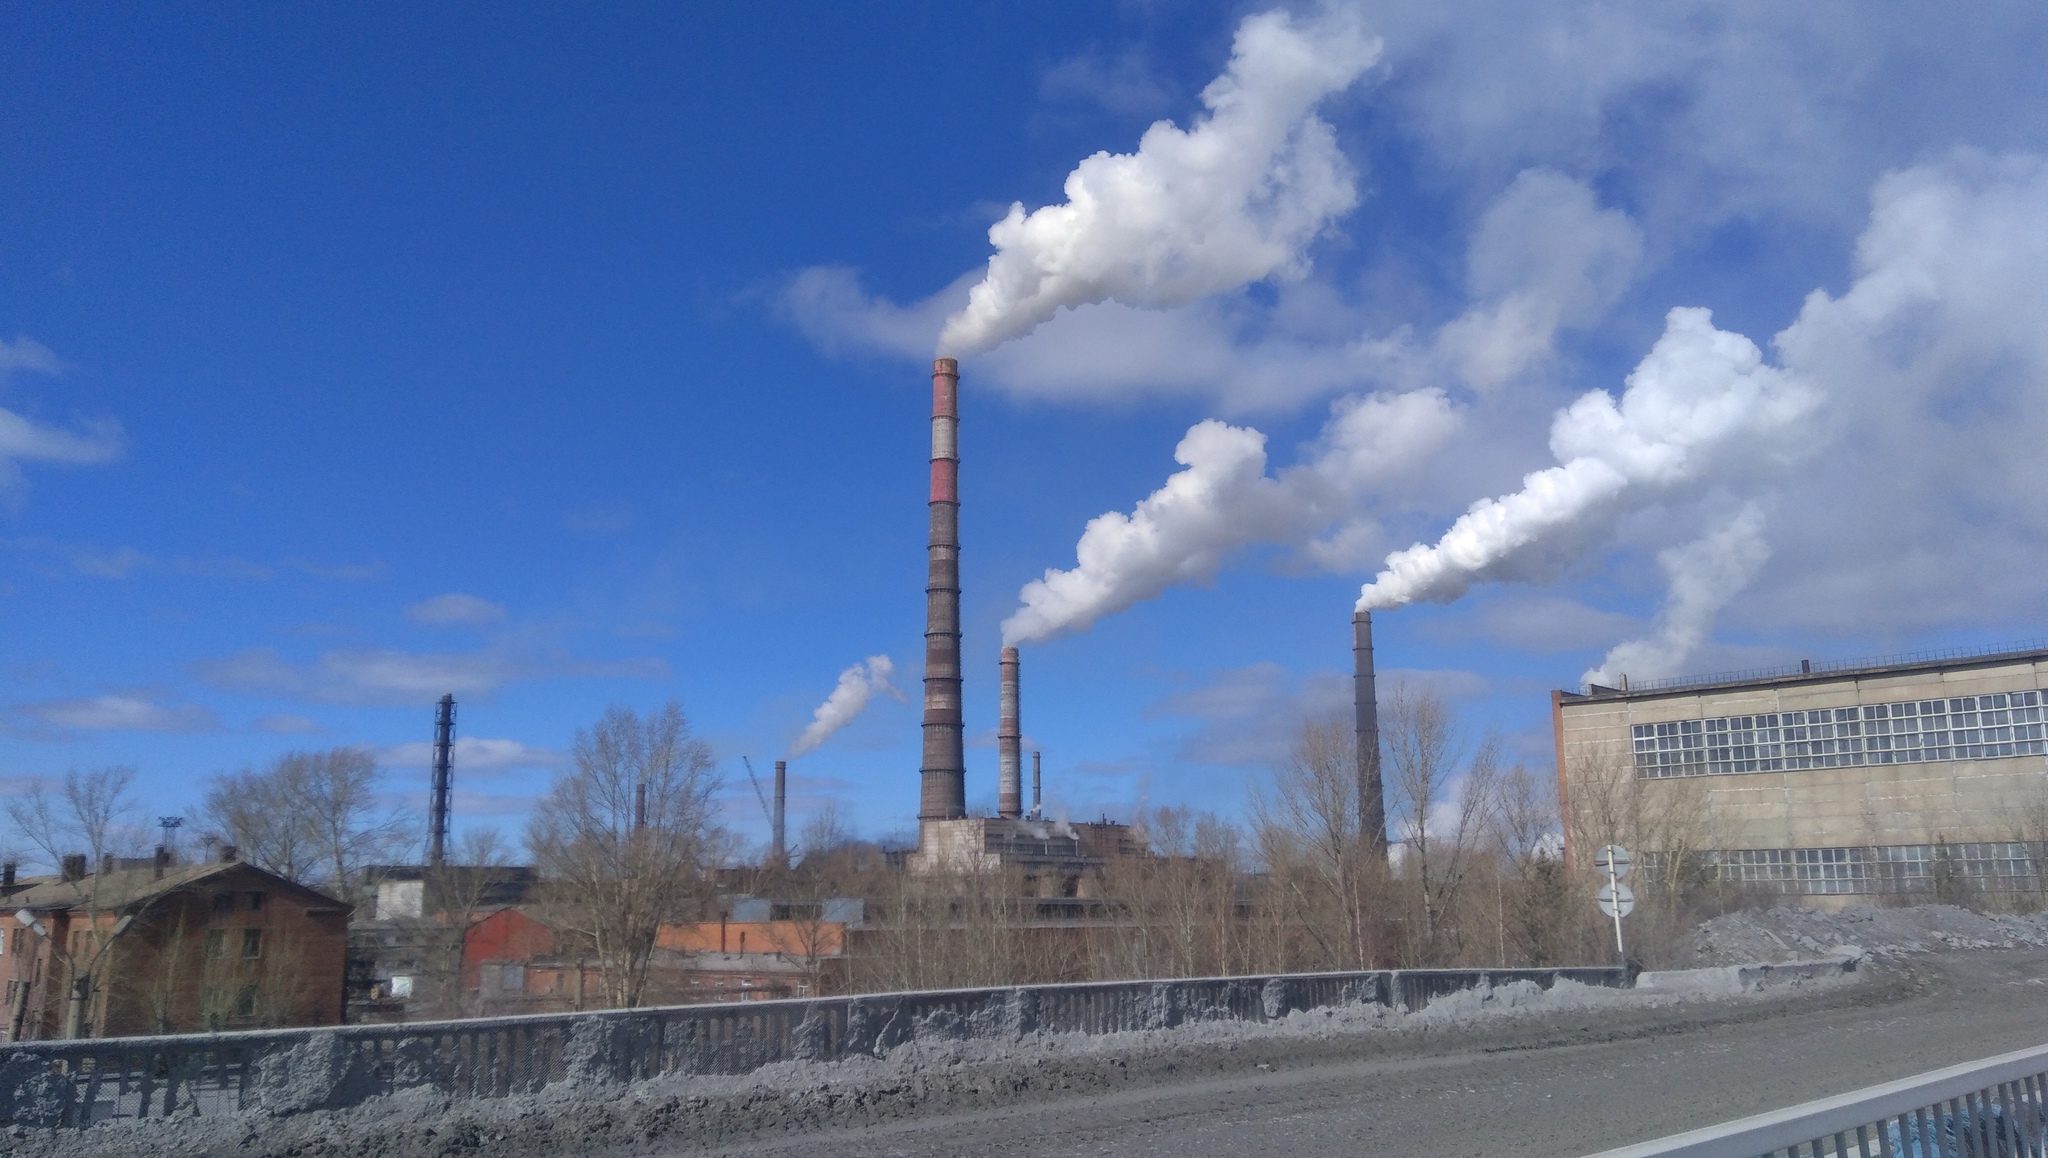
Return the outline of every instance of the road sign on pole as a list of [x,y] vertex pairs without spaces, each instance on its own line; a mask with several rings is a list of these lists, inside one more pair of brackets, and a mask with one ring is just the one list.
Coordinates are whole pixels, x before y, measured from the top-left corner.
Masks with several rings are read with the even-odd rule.
[[1594,865],[1601,873],[1611,873],[1612,877],[1617,880],[1626,878],[1632,866],[1632,855],[1622,846],[1611,844],[1602,847],[1595,854]]
[[1607,878],[1597,894],[1596,901],[1601,911],[1612,918],[1614,924],[1618,956],[1626,963],[1626,955],[1622,932],[1621,919],[1634,910],[1634,898],[1632,890],[1620,882],[1632,866],[1632,856],[1626,848],[1617,844],[1610,844],[1602,847],[1595,853],[1594,864]]
[[1597,895],[1597,903],[1603,913],[1615,918],[1626,916],[1631,914],[1636,903],[1632,889],[1625,884],[1601,885]]

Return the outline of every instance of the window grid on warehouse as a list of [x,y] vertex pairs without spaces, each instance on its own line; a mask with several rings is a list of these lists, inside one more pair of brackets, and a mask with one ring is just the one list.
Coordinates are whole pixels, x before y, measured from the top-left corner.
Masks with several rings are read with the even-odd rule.
[[1632,737],[1637,776],[1653,778],[1787,771],[1821,768],[1985,759],[2048,754],[2048,725],[2044,723],[2041,691],[2026,691],[1826,709],[1766,713],[1632,726]]
[[[1967,842],[1950,844],[1723,850],[1698,853],[1704,878],[1730,886],[1796,895],[1850,895],[1931,893],[1944,864],[1955,879],[1981,891],[2007,893],[2040,890],[2048,886],[2048,845],[2023,842]],[[1642,856],[1644,870],[1653,877],[1664,873],[1668,863],[1665,853],[1649,852]]]

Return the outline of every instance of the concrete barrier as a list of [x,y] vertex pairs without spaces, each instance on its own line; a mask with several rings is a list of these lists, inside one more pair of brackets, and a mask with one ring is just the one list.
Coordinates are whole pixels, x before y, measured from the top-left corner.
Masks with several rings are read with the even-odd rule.
[[625,1083],[668,1074],[745,1074],[773,1062],[885,1054],[906,1042],[925,1040],[1014,1040],[1027,1035],[1162,1030],[1197,1022],[1277,1020],[1299,1011],[1369,1003],[1417,1012],[1437,996],[1525,979],[1547,989],[1560,980],[1618,988],[1628,983],[1622,968],[1481,970],[1404,970],[1157,980],[914,992],[390,1025],[24,1043],[0,1046],[0,1122],[26,1126],[87,1126],[110,1117],[161,1118],[177,1113],[263,1112],[278,1115],[342,1108],[398,1092],[429,1087],[450,1098],[485,1098],[537,1091],[553,1083]]

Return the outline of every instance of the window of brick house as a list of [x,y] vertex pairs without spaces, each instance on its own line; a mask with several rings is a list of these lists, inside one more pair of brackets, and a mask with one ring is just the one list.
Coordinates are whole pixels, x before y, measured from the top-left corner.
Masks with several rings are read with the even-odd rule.
[[232,912],[235,906],[234,894],[229,892],[221,892],[213,894],[213,911],[217,914]]
[[250,985],[241,988],[236,997],[235,1012],[237,1016],[251,1016],[255,1013],[258,990],[256,986]]
[[209,960],[217,960],[223,958],[225,951],[225,931],[217,929],[206,931],[204,956]]
[[263,891],[247,893],[247,910],[252,911],[260,911],[263,907],[266,895]]
[[262,934],[262,929],[244,929],[242,936],[242,955],[244,959],[256,959],[261,956]]

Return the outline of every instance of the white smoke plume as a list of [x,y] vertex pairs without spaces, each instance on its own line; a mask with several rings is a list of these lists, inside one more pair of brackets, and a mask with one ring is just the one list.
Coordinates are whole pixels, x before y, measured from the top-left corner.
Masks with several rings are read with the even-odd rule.
[[905,695],[891,683],[895,665],[887,655],[877,655],[843,670],[834,689],[823,703],[815,709],[813,720],[790,746],[787,758],[794,759],[814,750],[861,713],[876,693],[905,701]]
[[1239,24],[1228,69],[1201,93],[1208,113],[1186,131],[1164,120],[1149,127],[1134,154],[1097,153],[1081,162],[1065,180],[1066,202],[1027,213],[1020,202],[988,231],[996,252],[964,309],[947,321],[938,343],[942,353],[972,354],[1027,332],[1063,308],[1112,299],[1145,307],[1171,307],[1269,277],[1302,274],[1305,246],[1359,200],[1351,169],[1337,147],[1333,129],[1314,113],[1319,102],[1351,85],[1379,60],[1382,46],[1350,8],[1333,8],[1302,22],[1280,11],[1252,15]]
[[[1035,643],[1069,631],[1085,630],[1099,619],[1155,597],[1175,584],[1210,581],[1233,552],[1257,542],[1298,546],[1313,562],[1340,553],[1342,540],[1367,528],[1358,514],[1361,500],[1378,484],[1411,469],[1458,429],[1459,416],[1443,392],[1432,389],[1341,400],[1304,462],[1269,476],[1264,433],[1211,419],[1191,427],[1173,456],[1184,468],[1127,514],[1110,511],[1090,521],[1077,544],[1077,565],[1069,570],[1051,569],[1022,588],[1020,608],[1002,624],[1006,644]],[[1334,536],[1317,539],[1336,524]]]
[[1752,503],[1726,525],[1713,529],[1696,541],[1660,552],[1659,561],[1669,580],[1668,594],[1650,636],[1617,644],[1598,666],[1585,673],[1581,682],[1614,686],[1625,676],[1638,681],[1660,679],[1679,674],[1685,661],[1708,637],[1719,611],[1752,580],[1772,553],[1763,536],[1765,521],[1761,510]]
[[1418,544],[1389,556],[1384,570],[1363,588],[1357,606],[1361,611],[1394,607],[1420,600],[1446,603],[1459,597],[1476,581],[1533,578],[1549,564],[1546,546],[1591,531],[1630,501],[1643,501],[1695,481],[1746,453],[1768,449],[1775,437],[1813,411],[1819,396],[1800,375],[1764,364],[1760,350],[1745,336],[1715,329],[1706,308],[1676,308],[1668,313],[1666,332],[1630,375],[1620,402],[1604,391],[1589,391],[1556,417],[1549,444],[1560,465],[1526,475],[1520,491],[1475,503],[1434,545]]

